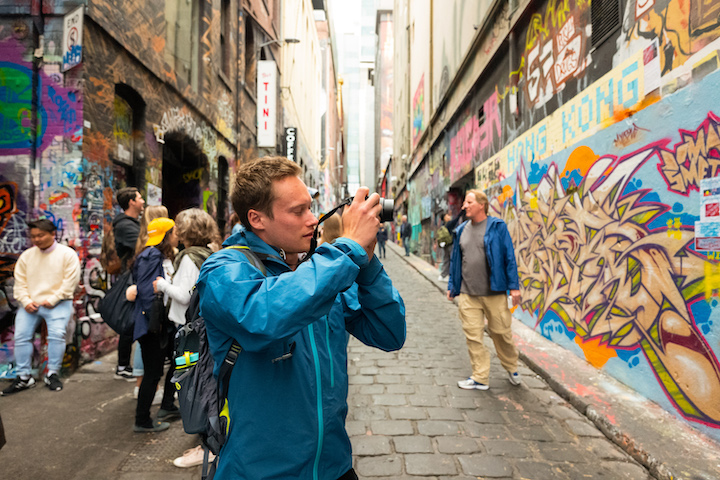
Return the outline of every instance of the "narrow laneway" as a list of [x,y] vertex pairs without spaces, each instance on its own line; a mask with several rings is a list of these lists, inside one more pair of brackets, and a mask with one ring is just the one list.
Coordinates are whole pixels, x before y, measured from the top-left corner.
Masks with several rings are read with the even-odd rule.
[[460,390],[455,382],[468,376],[469,360],[455,305],[447,301],[437,288],[404,261],[395,248],[388,248],[388,257],[383,260],[386,269],[404,299],[407,311],[407,342],[400,352],[387,353],[371,349],[352,339],[349,349],[350,382],[348,428],[354,448],[355,466],[361,478],[448,478],[577,479],[649,479],[648,472],[612,443],[591,423],[551,390],[544,381],[523,365],[520,369],[523,384],[517,388],[509,384],[504,370],[494,356],[489,391]]

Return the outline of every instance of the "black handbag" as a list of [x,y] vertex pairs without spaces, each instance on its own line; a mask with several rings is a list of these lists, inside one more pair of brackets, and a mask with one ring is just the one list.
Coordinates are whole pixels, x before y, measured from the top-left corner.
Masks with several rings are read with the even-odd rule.
[[132,272],[129,270],[119,276],[101,300],[99,306],[99,311],[105,323],[116,332],[121,335],[133,335],[134,323],[133,315],[134,303],[127,300],[126,295],[126,291],[128,287],[134,284]]
[[148,326],[148,333],[160,334],[167,323],[169,321],[166,308],[164,304],[164,295],[161,293],[156,293],[153,298],[149,311],[147,312]]

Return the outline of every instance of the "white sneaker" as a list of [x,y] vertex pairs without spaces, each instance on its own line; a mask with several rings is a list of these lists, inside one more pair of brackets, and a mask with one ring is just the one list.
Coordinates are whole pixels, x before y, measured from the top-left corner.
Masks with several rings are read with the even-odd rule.
[[[173,464],[180,468],[186,468],[203,465],[204,451],[201,445],[196,447],[185,451],[183,456],[174,459]],[[210,451],[208,459],[209,463],[213,462],[216,456]]]
[[508,372],[508,379],[510,383],[514,386],[518,386],[522,383],[521,382],[519,375],[517,372]]
[[473,389],[482,390],[489,390],[489,385],[481,383],[476,382],[471,378],[467,378],[469,379],[458,381],[458,388],[469,390]]
[[158,389],[155,394],[151,405],[156,406],[161,404],[164,393],[164,389]]

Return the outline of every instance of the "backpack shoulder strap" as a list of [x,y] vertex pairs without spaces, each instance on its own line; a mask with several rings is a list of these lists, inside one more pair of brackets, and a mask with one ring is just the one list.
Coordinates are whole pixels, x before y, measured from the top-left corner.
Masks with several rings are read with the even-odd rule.
[[258,256],[252,251],[249,247],[240,245],[233,245],[225,248],[232,249],[237,250],[243,253],[247,258],[250,262],[254,266],[260,270],[263,276],[267,276],[267,271],[265,266]]
[[[222,364],[218,373],[219,384],[221,391],[221,398],[227,398],[229,379],[230,374],[242,349],[237,340],[233,339],[233,342]],[[268,274],[265,266],[255,253],[247,246],[234,245],[225,248],[237,250],[243,253],[252,264],[261,271],[264,276]]]

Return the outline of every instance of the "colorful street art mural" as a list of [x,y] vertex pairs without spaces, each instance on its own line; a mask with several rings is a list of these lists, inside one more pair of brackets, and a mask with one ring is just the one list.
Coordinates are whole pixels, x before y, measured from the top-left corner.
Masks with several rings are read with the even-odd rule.
[[720,35],[720,6],[717,2],[698,0],[671,0],[667,1],[649,0],[638,0],[634,2],[626,2],[621,33],[617,40],[617,52],[614,59],[616,64],[624,60],[625,55],[631,55],[645,48],[654,42],[658,42],[661,53],[661,71],[663,75],[685,64],[688,59],[705,47]]
[[[617,25],[591,9],[586,0],[548,0],[535,6],[513,28],[512,53],[498,53],[475,77],[458,80],[474,86],[461,102],[451,95],[467,91],[448,92],[448,104],[455,102],[454,111],[427,112],[422,129],[430,127],[435,138],[414,130],[407,190],[407,213],[413,228],[413,251],[434,264],[438,255],[433,240],[440,212],[471,186],[485,190],[491,199],[492,213],[506,220],[514,239],[523,300],[513,314],[528,326],[620,380],[711,437],[720,440],[720,252],[696,248],[696,222],[701,221],[700,182],[720,175],[720,26],[717,2],[640,0],[625,3]],[[609,36],[593,38],[594,22],[604,21]],[[487,28],[483,46],[495,31]],[[449,26],[434,23],[435,31]],[[457,78],[440,79],[449,85]],[[417,113],[413,101],[411,118]]]
[[415,146],[419,140],[420,136],[425,128],[425,113],[424,82],[424,74],[421,78],[418,86],[413,97],[412,106],[412,142]]
[[[700,215],[698,180],[720,175],[720,118],[713,112],[720,111],[720,101],[710,99],[720,85],[720,74],[714,73],[693,89],[683,90],[633,115],[630,129],[625,120],[543,160],[520,158],[520,164],[504,179],[491,185],[493,213],[506,219],[515,244],[523,298],[520,310],[514,315],[550,339],[574,351],[596,367],[605,370],[714,437],[720,437],[720,366],[718,359],[720,340],[720,291],[707,274],[719,266],[715,254],[696,250],[694,225]],[[629,132],[644,132],[632,141]],[[626,139],[618,147],[617,138]]]
[[[116,348],[117,335],[103,323],[97,307],[112,280],[101,267],[99,256],[104,235],[118,209],[114,201],[115,190],[128,184],[137,185],[149,200],[162,201],[162,165],[168,151],[163,139],[174,138],[193,146],[206,159],[204,172],[180,172],[201,186],[197,204],[217,213],[218,158],[223,155],[231,172],[235,165],[236,107],[226,83],[235,79],[236,67],[231,66],[231,77],[221,81],[214,66],[219,66],[219,16],[217,5],[204,10],[201,54],[206,64],[201,93],[182,81],[163,60],[164,32],[156,27],[164,17],[164,4],[129,0],[121,12],[113,2],[92,1],[85,12],[95,20],[86,23],[83,35],[83,63],[62,72],[62,15],[77,5],[60,0],[44,3],[44,43],[38,48],[33,37],[32,10],[40,7],[36,2],[16,2],[18,16],[0,19],[0,227],[0,379],[13,377],[13,320],[18,307],[12,295],[14,265],[19,255],[31,245],[27,236],[27,221],[47,217],[57,228],[57,240],[75,249],[82,265],[81,281],[74,298],[75,315],[68,327],[64,369],[71,370]],[[43,371],[45,332],[39,331],[35,339],[34,368]],[[33,53],[42,53],[42,61],[33,68]]]

